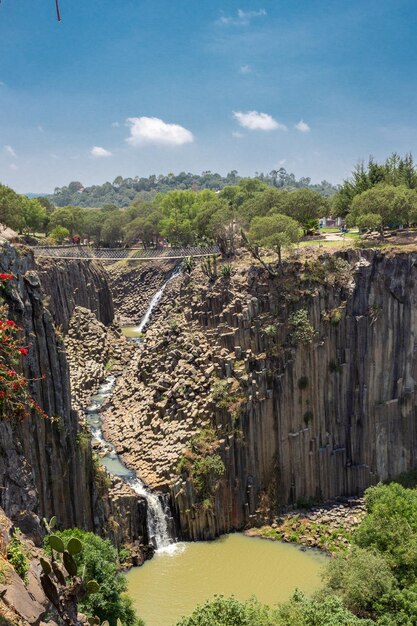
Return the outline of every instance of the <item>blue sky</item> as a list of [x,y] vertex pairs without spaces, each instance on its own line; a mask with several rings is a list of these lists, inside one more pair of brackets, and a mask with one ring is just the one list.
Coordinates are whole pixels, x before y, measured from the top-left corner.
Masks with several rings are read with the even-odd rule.
[[61,0],[62,23],[56,21],[54,0],[3,0],[0,5],[0,180],[21,192],[48,192],[75,179],[89,185],[122,176],[210,170],[225,173],[235,168],[243,175],[284,167],[297,175],[339,182],[348,175],[356,161],[371,154],[382,160],[392,151],[417,153],[417,46],[415,34],[417,7],[416,0],[291,0],[238,1],[166,0]]

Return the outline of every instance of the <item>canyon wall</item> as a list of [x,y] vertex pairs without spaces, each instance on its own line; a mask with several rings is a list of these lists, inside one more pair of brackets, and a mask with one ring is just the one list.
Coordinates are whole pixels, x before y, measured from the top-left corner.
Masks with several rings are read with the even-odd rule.
[[[182,536],[191,539],[206,538],[259,521],[266,513],[286,505],[361,493],[369,485],[392,478],[417,467],[416,396],[417,362],[417,255],[363,250],[342,252],[336,257],[295,260],[286,266],[282,275],[272,279],[264,270],[255,267],[237,273],[228,285],[207,284],[196,301],[188,291],[186,318],[211,336],[219,348],[215,361],[218,377],[229,382],[238,381],[244,400],[237,416],[223,407],[215,406],[213,418],[219,433],[219,452],[225,464],[226,474],[218,483],[211,507],[199,506],[192,480],[185,473],[171,489],[172,501]],[[310,327],[297,326],[293,312],[307,310]],[[306,332],[312,334],[310,342],[302,339]]]
[[52,315],[55,325],[65,333],[67,332],[70,319],[76,306],[81,306],[93,312],[98,320],[107,326],[113,321],[114,314],[113,301],[107,274],[101,264],[93,260],[64,260],[43,258],[36,261],[36,268],[43,290],[46,295],[46,300],[45,304]]
[[114,316],[111,295],[104,270],[91,262],[71,261],[40,269],[35,263],[31,252],[26,248],[6,245],[0,251],[0,270],[15,275],[5,302],[9,314],[23,329],[29,353],[23,364],[33,397],[49,416],[46,420],[33,415],[18,422],[12,417],[0,422],[0,505],[8,516],[25,532],[39,540],[40,534],[38,517],[56,515],[61,526],[66,527],[76,526],[106,534],[116,542],[140,540],[147,542],[146,517],[146,504],[130,490],[118,485],[115,498],[110,495],[110,481],[97,480],[97,465],[93,460],[91,446],[82,439],[78,413],[72,409],[69,370],[64,343],[57,326],[65,330],[76,305],[81,305],[94,311],[101,321],[109,324]]

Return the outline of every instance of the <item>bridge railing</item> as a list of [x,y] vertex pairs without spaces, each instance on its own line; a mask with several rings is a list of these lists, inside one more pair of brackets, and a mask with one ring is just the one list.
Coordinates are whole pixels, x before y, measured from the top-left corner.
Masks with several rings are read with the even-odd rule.
[[37,246],[33,248],[34,254],[36,258],[75,259],[96,259],[106,261],[129,260],[145,260],[182,259],[186,257],[200,257],[219,253],[219,246],[192,246],[177,248],[169,247],[154,249],[124,248],[94,248],[90,246],[82,245],[65,245],[63,246]]

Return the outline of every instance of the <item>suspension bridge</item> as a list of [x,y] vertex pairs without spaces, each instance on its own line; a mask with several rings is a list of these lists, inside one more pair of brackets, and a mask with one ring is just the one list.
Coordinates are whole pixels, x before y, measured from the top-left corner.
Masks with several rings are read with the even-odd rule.
[[150,261],[179,260],[189,257],[203,257],[220,253],[218,246],[194,246],[177,248],[171,247],[146,249],[132,248],[96,248],[86,245],[65,245],[63,246],[34,246],[33,250],[35,257],[40,259],[45,258],[55,259],[90,260],[111,261],[115,262],[124,260],[131,261]]

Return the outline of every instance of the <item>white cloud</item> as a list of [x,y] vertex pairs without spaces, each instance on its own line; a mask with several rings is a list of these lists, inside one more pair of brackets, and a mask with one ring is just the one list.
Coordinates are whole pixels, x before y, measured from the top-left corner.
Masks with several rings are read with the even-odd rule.
[[55,153],[51,153],[50,155],[52,159],[56,160],[60,160],[60,157]]
[[265,9],[254,10],[250,11],[246,11],[238,9],[236,16],[227,16],[223,15],[219,18],[218,23],[224,25],[248,25],[253,18],[262,17],[266,17],[267,13]]
[[117,120],[116,122],[112,122],[112,124],[111,124],[113,128],[116,128],[120,126],[120,124]]
[[9,166],[10,170],[14,171],[18,170],[18,168],[16,164],[15,163],[11,163],[13,164],[9,164],[11,165]]
[[244,135],[241,133],[237,131],[233,131],[235,132],[232,132],[232,136],[237,139],[239,139],[243,138]]
[[251,130],[263,130],[267,131],[276,130],[287,130],[286,126],[278,122],[271,116],[265,113],[254,111],[249,111],[245,112],[233,112],[233,115],[240,125]]
[[239,73],[243,74],[244,75],[248,74],[252,72],[252,69],[250,65],[246,64],[247,65],[242,65],[239,69]]
[[95,146],[91,149],[90,153],[92,157],[97,158],[102,158],[111,157],[112,153],[104,148],[99,146]]
[[17,158],[17,154],[16,153],[12,146],[8,145],[4,145],[4,149],[6,153],[8,153],[11,157],[16,158]]
[[176,124],[167,123],[160,119],[155,117],[135,117],[126,119],[130,129],[130,136],[125,140],[129,143],[134,146],[149,144],[176,145],[182,145],[194,141],[193,133],[185,128]]
[[310,132],[311,129],[309,125],[302,120],[301,119],[299,123],[295,125],[295,128],[299,131],[303,133],[307,133]]
[[42,125],[38,125],[37,128],[37,129],[40,133],[44,133],[44,129]]

